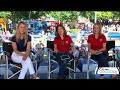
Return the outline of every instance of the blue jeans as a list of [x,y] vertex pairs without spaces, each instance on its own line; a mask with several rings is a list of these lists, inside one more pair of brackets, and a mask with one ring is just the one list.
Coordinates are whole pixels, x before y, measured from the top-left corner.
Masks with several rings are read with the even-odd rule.
[[56,61],[58,62],[59,66],[59,68],[58,77],[62,78],[66,77],[64,76],[69,74],[69,71],[66,67],[70,59],[62,60],[61,59],[62,54],[63,55],[67,55],[67,54],[71,56],[71,54],[67,53],[57,53],[56,56]]
[[91,59],[92,59],[98,62],[98,67],[109,67],[108,62],[108,53],[103,52],[102,54],[96,55],[91,55]]
[[[92,59],[98,62],[98,68],[101,67],[109,67],[108,62],[108,53],[104,52],[102,54],[96,55],[91,55],[91,59]],[[103,76],[103,74],[100,75]]]

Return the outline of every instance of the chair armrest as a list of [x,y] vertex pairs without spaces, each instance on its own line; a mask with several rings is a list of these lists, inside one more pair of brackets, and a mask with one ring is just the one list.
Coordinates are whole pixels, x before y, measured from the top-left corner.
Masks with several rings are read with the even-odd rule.
[[32,49],[30,52],[35,55],[36,54],[34,50],[33,52]]
[[36,52],[31,50],[30,53],[30,57],[33,62],[36,58]]

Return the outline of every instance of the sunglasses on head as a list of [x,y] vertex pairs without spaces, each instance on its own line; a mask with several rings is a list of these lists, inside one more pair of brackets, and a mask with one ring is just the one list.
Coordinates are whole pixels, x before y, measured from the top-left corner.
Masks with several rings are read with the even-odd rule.
[[62,40],[62,46],[65,45],[64,40]]

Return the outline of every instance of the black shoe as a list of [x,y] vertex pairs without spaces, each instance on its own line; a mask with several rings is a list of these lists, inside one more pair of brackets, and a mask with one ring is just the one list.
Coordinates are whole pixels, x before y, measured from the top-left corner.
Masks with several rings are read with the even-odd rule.
[[69,75],[66,75],[60,78],[61,79],[69,79]]
[[66,79],[66,76],[62,76],[64,77],[57,77],[57,79]]
[[57,77],[57,79],[62,79],[62,77]]
[[69,75],[65,75],[65,78],[68,79],[69,79]]
[[66,76],[63,76],[62,79],[66,79]]

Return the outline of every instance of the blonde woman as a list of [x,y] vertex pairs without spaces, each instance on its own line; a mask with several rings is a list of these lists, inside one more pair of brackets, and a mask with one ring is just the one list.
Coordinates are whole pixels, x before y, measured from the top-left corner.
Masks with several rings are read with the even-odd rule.
[[[107,41],[105,35],[101,33],[102,27],[103,26],[99,23],[95,23],[93,27],[93,34],[92,34],[88,36],[88,42],[87,40],[88,44],[88,47],[89,51],[91,54],[91,59],[96,60],[98,63],[98,67],[109,67],[108,63],[107,59],[108,61],[108,54],[106,46]],[[100,79],[104,79],[104,75],[102,73],[100,76]],[[116,78],[116,75],[112,75],[112,78]]]
[[38,78],[34,70],[34,68],[31,60],[29,56],[31,47],[31,38],[28,34],[27,27],[25,23],[23,22],[19,22],[18,25],[15,35],[13,36],[11,40],[12,42],[13,52],[11,57],[13,61],[13,62],[17,63],[21,63],[22,67],[20,74],[18,78],[19,79],[24,79],[27,72],[29,69],[30,74],[32,75],[34,79],[37,79]]

